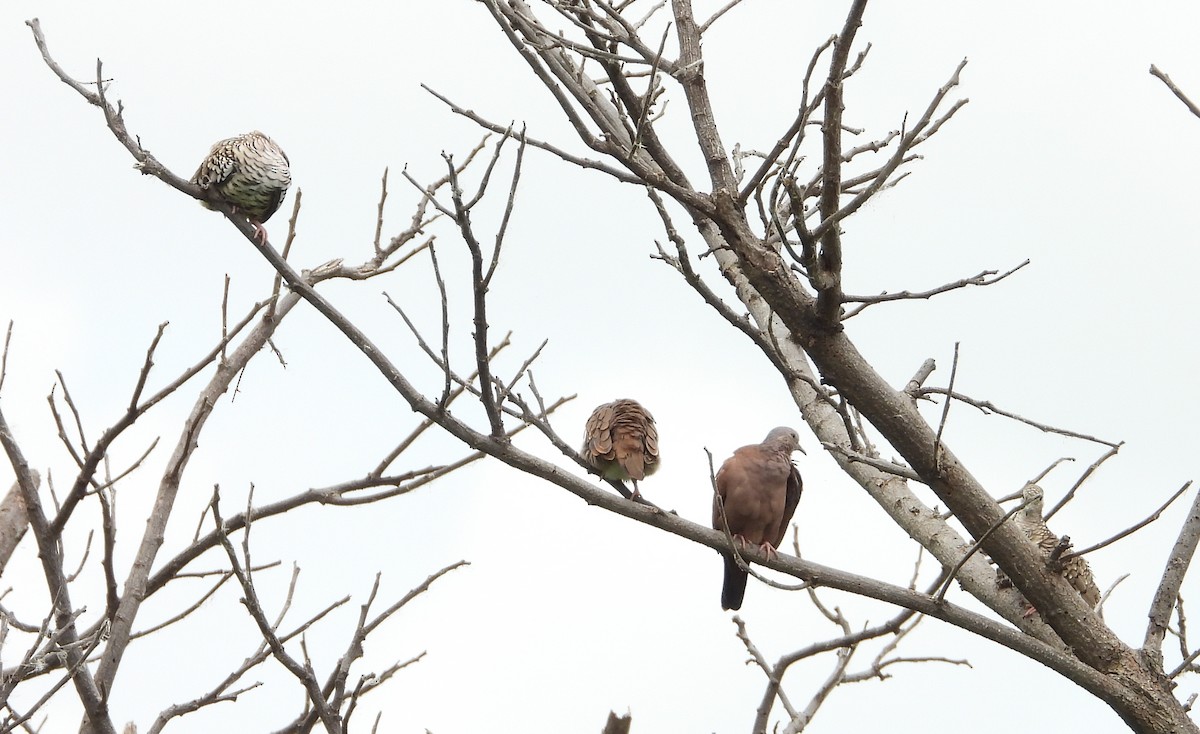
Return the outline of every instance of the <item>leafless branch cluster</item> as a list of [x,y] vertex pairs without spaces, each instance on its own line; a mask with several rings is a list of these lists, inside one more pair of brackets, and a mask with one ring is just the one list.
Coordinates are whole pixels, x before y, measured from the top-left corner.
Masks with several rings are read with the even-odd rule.
[[[582,144],[600,158],[581,157],[562,146],[528,137],[529,142],[569,163],[646,187],[674,251],[659,244],[658,259],[675,269],[708,304],[759,347],[784,378],[808,424],[843,467],[903,529],[954,574],[961,587],[1025,633],[1059,649],[1067,648],[1091,673],[1071,679],[1092,689],[1130,722],[1158,715],[1183,728],[1192,728],[1179,703],[1161,683],[1161,669],[1128,662],[1137,658],[1045,564],[1009,522],[994,496],[959,461],[942,437],[952,415],[946,402],[935,425],[921,416],[918,403],[935,392],[1058,435],[1101,443],[1114,451],[1120,444],[1032,420],[956,392],[953,385],[921,391],[933,368],[930,361],[904,391],[886,384],[850,341],[843,322],[867,305],[940,295],[971,285],[997,284],[1024,266],[984,272],[946,285],[873,297],[847,296],[842,289],[842,225],[872,197],[903,179],[919,156],[915,149],[930,139],[967,101],[950,101],[966,62],[959,65],[920,112],[893,129],[854,145],[844,138],[863,133],[844,121],[854,74],[866,63],[870,47],[854,50],[867,2],[852,2],[841,30],[816,49],[799,84],[796,115],[765,153],[740,144],[727,152],[706,84],[701,38],[728,7],[706,22],[696,21],[689,0],[675,0],[635,12],[632,5],[594,0],[534,3],[481,0],[535,76],[558,104]],[[710,181],[702,188],[689,180],[678,161],[682,149],[658,133],[657,124],[673,97],[682,100]],[[1024,618],[1014,597],[996,589],[991,565],[974,548],[985,550],[1039,609],[1058,610],[1042,616],[1043,624]],[[711,255],[749,316],[741,316],[700,273],[699,258]],[[692,256],[670,213],[673,205],[685,210],[705,244],[700,256]],[[908,485],[914,480],[928,487],[952,512],[944,517],[922,502]],[[439,95],[456,112],[498,132],[502,127]],[[889,446],[903,461],[884,460],[878,444]],[[1122,682],[1116,689],[1100,683],[1116,674]],[[962,539],[955,528],[961,525],[976,543]],[[744,162],[752,158],[759,162],[748,174]],[[1155,714],[1136,701],[1154,701]]]
[[[3,728],[23,727],[51,697],[70,682],[84,707],[90,731],[115,731],[106,703],[118,670],[132,642],[185,620],[232,578],[239,582],[254,621],[263,622],[263,603],[255,592],[252,573],[276,564],[251,565],[247,535],[253,522],[273,521],[304,505],[348,506],[382,501],[410,492],[481,458],[484,454],[469,451],[450,463],[422,466],[413,446],[434,423],[423,419],[364,476],[327,487],[307,489],[281,500],[254,506],[228,517],[218,517],[216,501],[210,506],[217,525],[168,558],[160,558],[168,520],[177,514],[176,501],[188,464],[210,417],[249,362],[267,347],[282,322],[301,300],[298,285],[309,290],[331,279],[366,281],[386,274],[433,246],[425,231],[441,214],[427,214],[430,204],[474,159],[482,145],[442,179],[424,187],[407,228],[382,242],[385,178],[372,258],[354,267],[338,259],[298,274],[286,292],[278,275],[267,298],[251,306],[243,317],[229,324],[228,282],[221,305],[223,336],[194,363],[153,391],[149,386],[164,381],[155,372],[155,353],[167,334],[164,322],[153,335],[124,411],[93,440],[92,419],[84,414],[61,371],[47,401],[61,444],[74,464],[65,494],[44,485],[0,411],[0,439],[18,480],[4,500],[3,568],[28,527],[39,549],[51,610],[37,614],[43,624],[26,623],[30,610],[5,609],[0,617],[0,641],[27,649],[20,662],[4,669],[0,679],[0,699],[5,701]],[[138,479],[159,440],[135,451],[138,458],[128,465],[113,467],[109,458],[133,425],[164,400],[189,396],[194,403],[159,478],[133,562],[124,568],[115,560],[119,540],[115,508],[125,486]],[[361,696],[382,684],[413,659],[350,683],[351,666],[361,657],[366,635],[455,564],[439,572],[398,603],[369,617],[379,586],[372,590],[347,650],[327,680],[317,685],[310,660],[298,681],[310,694],[309,705],[290,730],[307,732],[319,721],[330,731],[341,731]],[[283,613],[263,627],[264,645],[208,693],[162,712],[150,730],[158,731],[172,719],[236,697],[259,684],[244,684],[244,676],[269,658],[290,669],[286,646],[343,600],[291,630],[282,629]],[[122,104],[110,104],[103,80],[92,88],[71,78],[52,60],[36,20],[29,23],[47,64],[65,82],[101,109],[111,130],[138,161],[139,168],[194,196],[188,183],[162,166],[125,128]],[[205,591],[162,623],[140,632],[133,631],[142,604],[175,581],[188,577],[211,579]],[[98,566],[105,581],[102,603],[78,603],[71,594],[72,584],[85,567]],[[229,555],[225,568],[197,572],[193,565],[210,551],[229,550],[232,534],[243,533],[243,555]],[[45,694],[32,705],[18,711],[8,693],[44,681]],[[69,568],[67,557],[77,552],[78,537],[91,524],[78,568]],[[443,410],[477,379],[478,371],[443,398]],[[483,371],[507,345],[507,339],[480,357]],[[298,194],[285,253],[292,243],[301,200]],[[20,346],[10,327],[1,364],[7,366],[10,342]],[[546,406],[542,418],[562,402]],[[525,427],[514,425],[503,439]],[[96,514],[82,512],[94,505]]]
[[[142,600],[176,579],[203,552],[221,547],[225,561],[211,589],[235,578],[265,643],[251,658],[276,660],[307,694],[293,730],[343,730],[359,699],[399,667],[349,685],[349,671],[368,633],[406,601],[370,618],[373,589],[344,653],[322,680],[305,652],[303,633],[321,614],[285,632],[282,611],[272,620],[254,586],[248,534],[253,524],[308,503],[357,504],[399,495],[487,455],[610,511],[719,550],[731,546],[731,538],[646,503],[631,502],[623,485],[612,493],[513,443],[513,435],[532,425],[569,461],[587,467],[550,424],[549,415],[567,398],[546,403],[530,371],[541,346],[502,378],[495,357],[509,342],[492,343],[487,300],[517,201],[525,151],[532,146],[577,167],[643,187],[667,234],[656,254],[732,326],[747,336],[777,370],[807,424],[839,465],[942,569],[927,589],[893,584],[788,556],[768,557],[749,547],[743,559],[801,579],[814,605],[841,633],[768,663],[738,619],[738,634],[768,682],[754,728],[766,732],[778,702],[786,731],[801,731],[836,685],[875,678],[897,662],[963,661],[896,654],[899,643],[926,615],[965,629],[1049,667],[1101,699],[1138,731],[1196,731],[1167,680],[1195,667],[1179,589],[1200,535],[1200,504],[1192,508],[1150,606],[1150,624],[1140,649],[1120,640],[1052,566],[1064,559],[1070,540],[1048,561],[1013,524],[996,497],[954,454],[946,439],[953,400],[1048,432],[1109,447],[1047,516],[1051,516],[1121,444],[1026,418],[956,391],[957,357],[946,387],[924,387],[936,366],[928,359],[903,389],[887,384],[850,339],[845,321],[868,306],[1000,283],[1026,265],[987,271],[936,287],[856,297],[843,292],[843,226],[864,204],[911,173],[921,147],[967,103],[950,99],[966,63],[960,63],[914,118],[853,145],[846,137],[867,134],[846,121],[854,76],[868,60],[870,46],[855,43],[868,3],[853,0],[841,29],[813,52],[795,94],[797,110],[765,152],[739,145],[726,152],[705,76],[702,35],[738,4],[736,0],[699,22],[689,0],[672,0],[643,9],[631,0],[479,0],[568,121],[590,157],[487,119],[431,90],[454,111],[499,136],[480,175],[468,176],[466,166],[488,149],[485,142],[459,163],[447,154],[445,176],[429,185],[407,175],[419,200],[409,228],[383,245],[384,176],[372,259],[354,268],[335,261],[301,273],[241,217],[229,217],[277,273],[273,292],[164,392],[143,396],[162,329],[155,335],[126,413],[93,443],[62,375],[49,402],[61,437],[79,471],[64,499],[48,512],[37,478],[0,413],[0,438],[17,475],[22,511],[38,545],[52,605],[40,625],[4,613],[0,634],[12,629],[35,639],[21,664],[5,672],[0,691],[51,672],[73,684],[94,731],[114,731],[105,704]],[[210,506],[214,529],[151,574],[187,461],[218,398],[301,298],[345,335],[420,418],[414,432],[364,477],[224,518],[216,493]],[[398,301],[389,300],[442,378],[436,389],[421,389],[315,286],[330,279],[366,280],[386,273],[423,251],[441,295],[440,339],[430,341]],[[198,394],[162,478],[139,550],[119,592],[112,550],[117,530],[110,520],[120,485],[142,462],[110,471],[107,452],[126,428],[164,397],[180,390],[211,364],[216,373]],[[108,588],[104,612],[86,614],[72,601],[61,532],[94,497],[101,519],[99,560]],[[65,83],[102,111],[108,127],[146,173],[195,198],[199,191],[160,164],[126,128],[120,103],[111,105],[99,63],[94,88],[71,78],[52,60],[36,21],[29,23],[47,64]],[[424,430],[435,424],[467,445],[469,453],[450,465],[398,471],[390,469]],[[883,624],[855,632],[846,618],[816,595],[822,585],[904,608]],[[825,651],[838,651],[830,675],[805,707],[794,706],[780,685],[790,665]],[[453,306],[446,277],[464,278],[470,285],[471,358],[467,368],[452,359]],[[449,223],[468,254],[469,273],[447,273],[425,228],[438,217]],[[504,166],[510,171],[506,202],[487,239],[477,207]],[[159,721],[235,697],[248,688],[238,682],[256,661],[193,702],[160,715]],[[684,109],[695,137],[680,145],[659,129],[673,99]],[[856,650],[866,640],[882,640],[881,651],[864,670],[849,670]],[[1165,671],[1161,646],[1168,631],[1180,639],[1181,664]],[[693,184],[679,161],[698,150],[709,181]],[[682,211],[704,245],[693,255],[674,219]],[[946,599],[954,582],[988,611],[973,611]],[[447,409],[466,393],[477,403],[477,421]],[[921,413],[921,403],[944,396],[936,421]],[[941,514],[920,497],[930,491],[950,512]],[[991,558],[1016,588],[999,588]],[[9,710],[14,727],[32,713]],[[93,651],[100,657],[94,671],[83,663]],[[724,285],[704,268],[709,257]],[[1025,615],[1023,598],[1042,613]]]
[[[767,734],[773,705],[778,702],[786,717],[776,731],[802,732],[813,719],[818,710],[838,686],[875,679],[882,681],[891,676],[884,669],[903,663],[941,662],[957,665],[971,665],[968,661],[937,656],[925,657],[910,657],[899,655],[897,649],[906,636],[920,623],[923,617],[911,609],[904,609],[882,624],[863,627],[856,632],[838,607],[831,608],[821,600],[815,588],[809,587],[807,591],[809,600],[825,619],[837,627],[840,633],[837,637],[811,644],[782,656],[773,664],[769,663],[750,637],[746,623],[736,614],[733,619],[739,637],[750,656],[749,662],[761,670],[767,681],[762,699],[757,709],[752,730],[757,734]],[[811,695],[808,703],[801,708],[793,704],[783,687],[783,680],[791,666],[827,652],[835,652],[830,673]],[[882,641],[870,663],[860,671],[849,671],[852,660],[863,645],[875,640]],[[927,593],[932,593],[951,576],[943,571],[934,581]],[[920,563],[917,559],[909,589],[915,589]]]
[[[344,655],[337,660],[323,684],[318,678],[304,641],[303,632],[327,613],[350,600],[345,598],[330,605],[290,633],[280,634],[280,626],[291,603],[300,570],[294,570],[286,599],[276,619],[272,621],[265,611],[253,581],[249,539],[251,528],[248,522],[243,527],[240,554],[230,538],[220,511],[220,494],[216,488],[210,505],[215,531],[244,594],[242,601],[261,633],[263,642],[242,667],[202,698],[164,712],[155,723],[154,732],[173,716],[237,695],[224,692],[239,677],[269,654],[297,679],[305,691],[307,699],[305,711],[285,727],[285,731],[310,732],[318,722],[329,732],[345,732],[362,696],[379,687],[397,672],[420,659],[424,653],[405,661],[398,661],[380,672],[361,675],[352,688],[347,689],[351,667],[363,654],[366,637],[407,603],[428,589],[433,582],[446,573],[467,564],[461,561],[442,568],[391,606],[371,618],[370,612],[378,594],[380,578],[378,574],[366,602],[361,605],[358,619]],[[303,661],[288,652],[285,643],[299,636]]]

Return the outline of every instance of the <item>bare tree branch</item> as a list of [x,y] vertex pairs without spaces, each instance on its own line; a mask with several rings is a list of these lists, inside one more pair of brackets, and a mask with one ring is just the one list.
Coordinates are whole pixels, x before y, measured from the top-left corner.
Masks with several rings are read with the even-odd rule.
[[43,511],[34,476],[1,411],[0,412],[0,441],[17,476],[30,526],[37,543],[47,586],[54,604],[56,624],[61,631],[62,644],[66,653],[66,664],[86,714],[89,726],[99,734],[115,734],[115,729],[108,713],[107,702],[98,682],[89,669],[83,664],[87,651],[79,649],[80,638],[75,627],[75,611],[71,603],[58,537],[52,533],[49,521]]
[[960,569],[972,555],[978,551],[986,540],[1002,525],[1018,512],[1026,507],[1029,501],[1025,501],[1011,509],[995,524],[990,528],[971,545],[964,554],[962,559],[951,569],[935,595],[935,599],[942,600]]
[[871,305],[898,300],[924,300],[940,294],[974,285],[979,286],[988,286],[999,282],[1028,265],[1031,261],[1027,259],[1018,265],[1003,273],[995,270],[985,270],[976,275],[946,284],[926,291],[915,292],[906,290],[893,293],[884,293],[874,296],[862,296],[844,295],[843,302],[859,302],[860,306],[845,313],[841,319],[846,320],[860,313]]
[[[947,422],[949,412],[950,402],[948,399],[943,405],[940,418],[934,440],[933,453],[933,462],[935,467],[940,466],[940,462],[941,452],[944,445],[942,439],[943,432]],[[947,390],[947,394],[953,394],[954,385],[956,378],[959,359],[959,343],[955,341],[953,360]]]
[[[28,526],[28,519],[19,478],[0,502],[0,574],[1,574],[24,535]],[[30,469],[30,479],[35,489],[40,486],[41,480],[40,475],[35,469]]]
[[[1148,613],[1149,621],[1143,644],[1142,652],[1155,660],[1159,670],[1162,671],[1161,645],[1168,626],[1171,612],[1183,581],[1200,540],[1200,494],[1197,494],[1184,524],[1168,557],[1164,572],[1150,606]],[[1189,481],[1175,496],[1179,495],[1191,485]],[[1146,523],[1153,519],[1167,507],[1165,505]],[[1169,502],[1174,500],[1174,495]]]
[[1167,74],[1162,71],[1152,64],[1150,68],[1150,73],[1160,79],[1177,98],[1196,116],[1200,118],[1200,107],[1193,103],[1182,90],[1177,87]]
[[831,224],[813,232],[812,239],[820,243],[819,252],[806,252],[804,265],[817,292],[816,311],[819,319],[827,325],[835,325],[839,321],[843,296],[841,284],[842,270],[842,249],[840,231],[835,222],[839,210],[842,180],[842,113],[844,108],[843,91],[844,74],[850,51],[866,8],[866,0],[855,0],[847,14],[843,29],[834,43],[830,69],[825,85],[824,116],[821,126],[823,141],[822,189],[819,207],[823,220]]
[[7,373],[7,364],[14,322],[10,319],[6,330],[3,348],[0,352],[0,390],[2,390]]
[[219,490],[215,487],[210,505],[216,529],[234,572],[242,586],[244,595],[243,602],[259,629],[260,633],[271,649],[273,655],[305,688],[308,698],[329,734],[340,734],[344,731],[340,716],[328,704],[310,667],[299,663],[284,649],[283,644],[275,632],[278,622],[273,625],[266,617],[247,569],[251,565],[248,547],[249,527],[243,535],[243,548],[244,566],[225,530],[219,507]]
[[[913,392],[914,396],[919,398],[927,395],[936,394],[946,395],[951,398],[975,407],[985,414],[994,413],[1024,423],[1047,433],[1053,433],[1073,438],[1089,441],[1111,447],[1114,453],[1121,443],[1108,441],[1090,435],[1055,427],[1032,420],[998,407],[989,400],[978,400],[954,391],[950,388],[928,387],[923,387]],[[1057,506],[1048,513],[1047,519],[1057,511]]]
[[[1092,440],[1110,447],[1108,451],[1100,457],[1087,468],[1059,502],[1054,505],[1044,516],[1047,521],[1072,500],[1077,492],[1083,485],[1105,461],[1117,454],[1124,442],[1113,443],[1084,436],[1077,436],[1086,440]],[[1060,432],[1056,430],[1052,432]]]
[[[1165,510],[1191,486],[1192,482],[1189,480],[1156,510],[1149,516],[1136,524],[1105,540],[1083,549],[1066,554],[1062,559],[1065,562],[1075,557],[1082,556],[1105,547],[1131,534],[1157,520]],[[1176,559],[1172,555],[1172,560]]]

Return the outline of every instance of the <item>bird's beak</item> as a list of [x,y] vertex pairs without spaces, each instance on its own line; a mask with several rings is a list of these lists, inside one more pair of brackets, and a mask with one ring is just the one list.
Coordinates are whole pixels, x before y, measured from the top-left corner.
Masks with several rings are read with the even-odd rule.
[[807,454],[805,450],[799,445],[796,446],[797,450],[801,453],[807,456]]

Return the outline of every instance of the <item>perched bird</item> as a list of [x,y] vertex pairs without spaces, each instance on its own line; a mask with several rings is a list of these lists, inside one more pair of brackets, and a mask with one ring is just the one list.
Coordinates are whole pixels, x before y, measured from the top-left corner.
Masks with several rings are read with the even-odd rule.
[[271,138],[260,132],[255,131],[221,141],[214,145],[190,180],[204,191],[207,201],[202,202],[208,209],[210,201],[230,204],[234,211],[244,213],[254,227],[258,241],[265,244],[267,235],[263,225],[277,210],[285,197],[291,181],[288,157]]
[[[713,501],[713,527],[719,531],[726,528],[735,541],[743,547],[752,544],[769,556],[774,555],[785,536],[802,491],[802,479],[790,456],[796,450],[804,452],[800,446],[798,433],[792,428],[778,427],[771,430],[762,443],[740,447],[722,465],[716,474],[716,494]],[[741,609],[749,573],[739,567],[731,553],[724,553],[724,579],[721,600],[723,609]]]
[[597,407],[586,422],[584,443],[581,452],[582,456],[603,478],[618,481],[632,480],[634,488],[633,497],[639,497],[638,482],[656,471],[659,465],[658,435],[653,417],[642,405],[631,399],[619,399]]
[[[1048,560],[1060,542],[1059,538],[1050,530],[1043,519],[1043,490],[1037,484],[1026,484],[1022,491],[1022,498],[1028,504],[1014,516],[1013,521],[1039,549]],[[1089,566],[1083,557],[1075,556],[1061,564],[1061,574],[1089,605],[1095,608],[1101,600],[1101,595]]]

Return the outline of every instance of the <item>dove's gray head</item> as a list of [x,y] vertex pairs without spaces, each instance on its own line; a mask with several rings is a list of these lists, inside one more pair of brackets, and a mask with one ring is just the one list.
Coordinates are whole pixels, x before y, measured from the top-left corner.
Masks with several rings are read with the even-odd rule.
[[802,453],[806,453],[799,443],[799,436],[796,430],[792,428],[781,426],[773,429],[769,432],[763,444],[772,445],[789,454],[797,450]]

